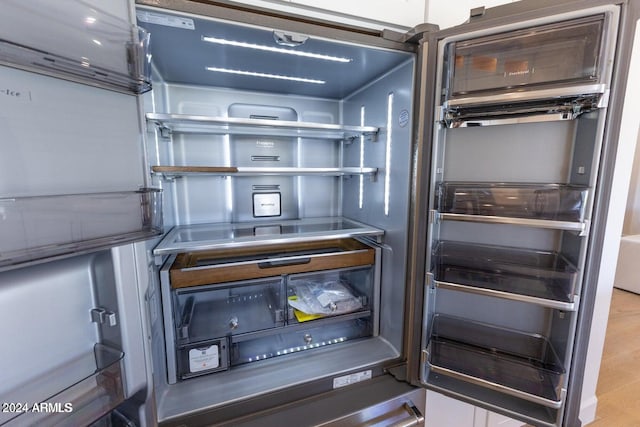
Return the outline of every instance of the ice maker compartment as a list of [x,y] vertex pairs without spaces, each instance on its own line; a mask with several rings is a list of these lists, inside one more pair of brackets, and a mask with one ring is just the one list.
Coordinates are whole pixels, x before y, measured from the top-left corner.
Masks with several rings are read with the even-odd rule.
[[437,282],[452,283],[467,286],[569,303],[573,302],[575,297],[578,271],[562,254],[555,252],[509,247],[445,241],[437,242],[434,250],[432,271]]
[[280,277],[265,279],[230,283],[223,285],[214,285],[177,291],[175,295],[175,301],[177,317],[177,335],[180,341],[186,343],[193,343],[204,340],[283,326],[285,321],[283,282]]
[[586,187],[558,184],[483,183],[459,182],[443,182],[438,185],[436,207],[439,212],[444,213],[467,215],[509,217],[556,221],[580,222],[584,221],[584,214],[588,191]]
[[512,330],[472,321],[440,315],[434,315],[430,341],[428,349],[429,355],[428,362],[433,372],[454,377],[461,380],[479,385],[549,407],[560,408],[562,401],[562,387],[564,380],[565,370],[547,338],[541,335]]

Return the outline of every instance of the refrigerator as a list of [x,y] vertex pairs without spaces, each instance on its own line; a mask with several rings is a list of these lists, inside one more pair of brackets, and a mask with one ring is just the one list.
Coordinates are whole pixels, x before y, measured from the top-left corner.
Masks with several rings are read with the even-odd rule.
[[0,358],[6,376],[0,387],[0,425],[193,426],[216,425],[431,425],[424,394],[430,390],[535,426],[579,426],[582,384],[633,34],[640,13],[636,1],[524,1],[490,9],[473,9],[467,23],[445,30],[426,23],[406,32],[355,27],[223,1],[146,0],[105,3],[80,0],[19,2],[5,0],[0,20],[0,123],[3,128],[0,189],[0,302],[4,342]]

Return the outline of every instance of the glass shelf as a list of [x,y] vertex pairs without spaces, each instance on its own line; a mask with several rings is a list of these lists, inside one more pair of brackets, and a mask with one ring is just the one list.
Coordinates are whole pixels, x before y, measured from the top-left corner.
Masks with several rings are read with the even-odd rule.
[[3,10],[0,16],[0,63],[27,70],[103,88],[122,92],[139,94],[151,90],[150,75],[150,66],[147,56],[149,35],[146,31],[80,0],[62,0],[53,2],[45,0],[34,0],[27,2],[16,0],[7,0],[2,3]]
[[138,191],[6,198],[0,198],[0,233],[3,237],[0,241],[0,269],[48,258],[92,250],[144,239],[161,234],[161,191],[156,189],[142,189]]
[[[124,401],[124,393],[121,361],[124,353],[101,344],[95,344],[93,351],[71,361],[65,365],[57,368],[48,375],[45,375],[2,398],[2,402],[19,402],[31,405],[28,412],[14,413],[0,413],[0,424],[9,427],[17,427],[31,425],[44,426],[73,426],[88,425],[112,410]],[[32,406],[37,403],[56,410],[35,411]],[[56,387],[60,384],[65,384],[56,389],[51,396],[52,387]]]
[[353,126],[318,123],[262,119],[223,117],[192,115],[174,114],[146,113],[147,122],[157,127],[163,136],[167,137],[172,133],[193,133],[216,134],[273,136],[342,140],[349,140],[364,136],[369,139],[375,140],[379,131],[378,127],[364,126]]
[[181,178],[185,176],[210,175],[211,176],[230,176],[234,177],[243,176],[264,176],[268,175],[279,176],[345,176],[361,175],[374,177],[377,173],[377,168],[346,167],[334,168],[329,167],[325,168],[278,167],[226,167],[204,166],[152,166],[152,173],[159,175],[164,179],[172,179]]
[[461,319],[439,315],[435,315],[428,351],[428,361],[431,371],[459,379],[551,408],[561,408],[563,395],[562,387],[565,371],[549,341],[541,335],[525,333]]
[[433,256],[433,273],[437,286],[450,289],[527,302],[571,312],[576,309],[575,297],[578,271],[568,260],[559,253],[518,248],[442,241],[436,245]]
[[342,217],[327,217],[323,218],[314,218],[268,222],[226,223],[187,225],[174,227],[162,240],[153,251],[154,255],[161,256],[183,252],[238,248],[245,247],[257,248],[257,247],[282,243],[295,243],[365,236],[376,238],[384,234],[383,230]]

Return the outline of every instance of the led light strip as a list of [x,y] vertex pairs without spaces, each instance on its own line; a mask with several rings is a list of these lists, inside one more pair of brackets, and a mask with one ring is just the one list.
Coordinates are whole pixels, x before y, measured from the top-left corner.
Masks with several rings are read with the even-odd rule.
[[393,100],[394,94],[390,93],[388,96],[387,127],[386,151],[385,170],[385,178],[384,201],[384,214],[388,217],[390,206],[390,190],[391,160],[392,136],[393,114]]
[[324,84],[327,83],[323,80],[312,79],[300,77],[273,74],[240,70],[236,70],[223,68],[213,67],[206,67],[206,70],[214,72],[217,72],[255,77],[275,79],[308,83],[317,84]]
[[[363,201],[364,195],[364,176],[360,174],[359,181],[359,208],[362,209],[364,200]],[[364,166],[364,135],[360,135],[360,167],[363,168]],[[365,106],[362,104],[360,112],[360,125],[364,127],[365,119]]]
[[336,62],[347,63],[352,61],[352,59],[343,57],[339,57],[327,55],[295,50],[255,44],[224,39],[213,37],[208,37],[204,36],[201,40],[208,42],[223,45],[246,48],[292,55]]

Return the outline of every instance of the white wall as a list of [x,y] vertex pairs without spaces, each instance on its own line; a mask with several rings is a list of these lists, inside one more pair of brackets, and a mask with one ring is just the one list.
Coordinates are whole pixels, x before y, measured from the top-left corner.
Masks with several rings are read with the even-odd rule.
[[[635,235],[640,234],[640,132],[638,138],[638,145],[636,149],[627,203],[623,230],[623,235]],[[634,105],[637,115],[640,115],[640,107]]]
[[461,24],[469,18],[469,13],[471,9],[482,6],[488,8],[516,1],[514,0],[457,0],[453,1],[449,0],[425,0],[426,4],[425,13],[425,21],[430,23],[439,25],[441,29],[450,27]]
[[392,29],[402,32],[424,22],[426,0],[240,0],[236,2],[246,5],[268,8],[274,10],[351,25],[375,29]]

